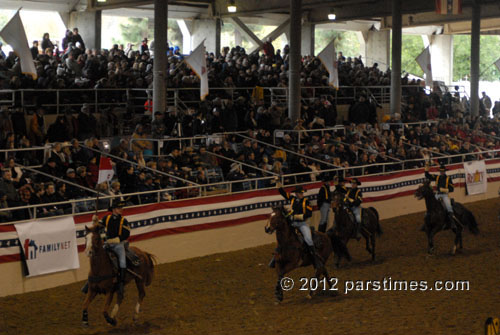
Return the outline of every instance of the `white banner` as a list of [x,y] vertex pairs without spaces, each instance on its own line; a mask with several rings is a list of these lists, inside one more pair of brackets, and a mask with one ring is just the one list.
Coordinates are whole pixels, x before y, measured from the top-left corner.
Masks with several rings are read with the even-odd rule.
[[337,89],[339,88],[338,65],[336,53],[334,44],[335,40],[332,40],[323,50],[317,57],[318,57],[326,69],[329,73],[329,85]]
[[69,216],[64,218],[40,220],[30,222],[14,224],[18,234],[26,261],[29,273],[28,277],[49,273],[79,268],[79,263],[76,239],[76,231],[73,217]]
[[467,190],[467,194],[470,195],[486,193],[487,189],[487,175],[485,161],[476,161],[468,162],[464,163],[465,177]]
[[416,58],[416,62],[418,63],[425,75],[425,82],[426,86],[429,86],[432,90],[433,86],[432,69],[431,64],[431,60],[430,47],[427,47],[427,48],[423,50],[421,54]]
[[202,102],[209,93],[208,80],[208,75],[206,61],[205,52],[206,54],[206,49],[204,45],[204,39],[199,46],[187,57],[186,56],[185,61],[189,67],[193,70],[200,80],[200,98]]

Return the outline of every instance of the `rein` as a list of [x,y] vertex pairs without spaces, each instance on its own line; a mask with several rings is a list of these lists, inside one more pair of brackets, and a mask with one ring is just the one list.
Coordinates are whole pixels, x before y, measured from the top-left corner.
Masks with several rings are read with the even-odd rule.
[[88,281],[92,283],[98,283],[105,280],[110,279],[115,277],[115,275],[111,274],[110,275],[100,276],[88,276]]

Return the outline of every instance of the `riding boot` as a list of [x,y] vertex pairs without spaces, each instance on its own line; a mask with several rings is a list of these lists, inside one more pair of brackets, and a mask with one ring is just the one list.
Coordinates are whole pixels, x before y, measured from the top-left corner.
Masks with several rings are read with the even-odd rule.
[[274,254],[268,266],[271,268],[275,268],[275,262],[276,264],[275,258]]
[[88,292],[88,288],[89,288],[88,280],[82,288],[81,287],[81,292],[85,294],[89,293]]
[[324,223],[319,224],[318,229],[319,232],[321,232],[325,233],[326,231],[327,224],[326,222]]
[[455,221],[455,217],[453,213],[452,212],[448,212],[448,219],[450,223],[450,229],[453,230],[457,228]]
[[362,225],[356,221],[356,234],[355,238],[359,241],[360,240],[362,236],[361,235],[361,227]]
[[122,299],[124,295],[124,285],[126,269],[124,269],[120,268],[119,280],[119,284],[118,288],[119,295]]
[[322,268],[323,266],[323,262],[318,254],[317,254],[314,246],[308,246],[308,250],[314,265],[315,269]]

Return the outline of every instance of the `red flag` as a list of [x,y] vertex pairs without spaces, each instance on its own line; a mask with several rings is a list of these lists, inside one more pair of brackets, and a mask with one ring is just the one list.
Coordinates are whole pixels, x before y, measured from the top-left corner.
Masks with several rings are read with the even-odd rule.
[[104,182],[109,182],[112,178],[114,174],[114,171],[112,167],[111,160],[109,157],[105,157],[101,156],[99,166],[99,172],[97,184],[100,184]]

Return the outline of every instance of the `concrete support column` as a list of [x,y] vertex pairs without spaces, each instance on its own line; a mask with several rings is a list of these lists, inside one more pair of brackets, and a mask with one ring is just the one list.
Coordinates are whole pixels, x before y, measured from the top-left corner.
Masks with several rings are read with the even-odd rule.
[[191,54],[189,53],[193,50],[192,48],[191,41],[192,37],[191,32],[185,20],[181,19],[182,20],[177,20],[177,24],[179,28],[181,31],[183,38],[182,53],[185,54]]
[[453,35],[433,35],[429,36],[423,36],[424,44],[425,48],[430,44],[432,75],[434,81],[443,81],[447,85],[451,85],[453,80]]
[[306,23],[302,25],[301,44],[301,53],[303,56],[314,55],[315,37],[315,25],[311,23]]
[[215,55],[218,51],[220,54],[220,19],[214,19],[212,20],[196,20],[193,22],[192,37],[192,48],[194,49],[205,39],[205,45],[207,52],[213,52]]
[[300,116],[300,105],[301,95],[300,80],[301,58],[301,4],[301,0],[290,0],[290,35],[289,44],[290,48],[289,77],[288,75],[289,83],[289,94],[288,98],[289,116],[292,121],[296,121]]
[[67,28],[71,30],[76,27],[79,31],[79,33],[82,37],[86,48],[91,49],[101,49],[101,38],[102,16],[102,11],[98,10],[99,11],[72,12],[69,16],[69,20],[67,23]]
[[234,33],[234,40],[235,46],[242,46],[242,35],[239,30],[235,30]]
[[479,115],[479,84],[480,66],[480,20],[481,10],[479,0],[473,0],[471,32],[471,73],[470,84],[471,114],[475,116]]
[[398,0],[392,0],[392,70],[391,75],[390,108],[391,114],[400,113],[401,107],[401,64],[402,42],[402,25],[401,2]]
[[386,71],[389,67],[390,61],[390,30],[382,30],[380,31],[368,31],[362,35],[365,37],[365,55],[364,62],[366,66],[373,66],[374,62],[378,64],[378,68],[382,71]]
[[168,14],[168,0],[154,0],[154,47],[155,45],[153,68],[153,112],[166,112],[166,82],[167,60],[166,54],[167,50]]

